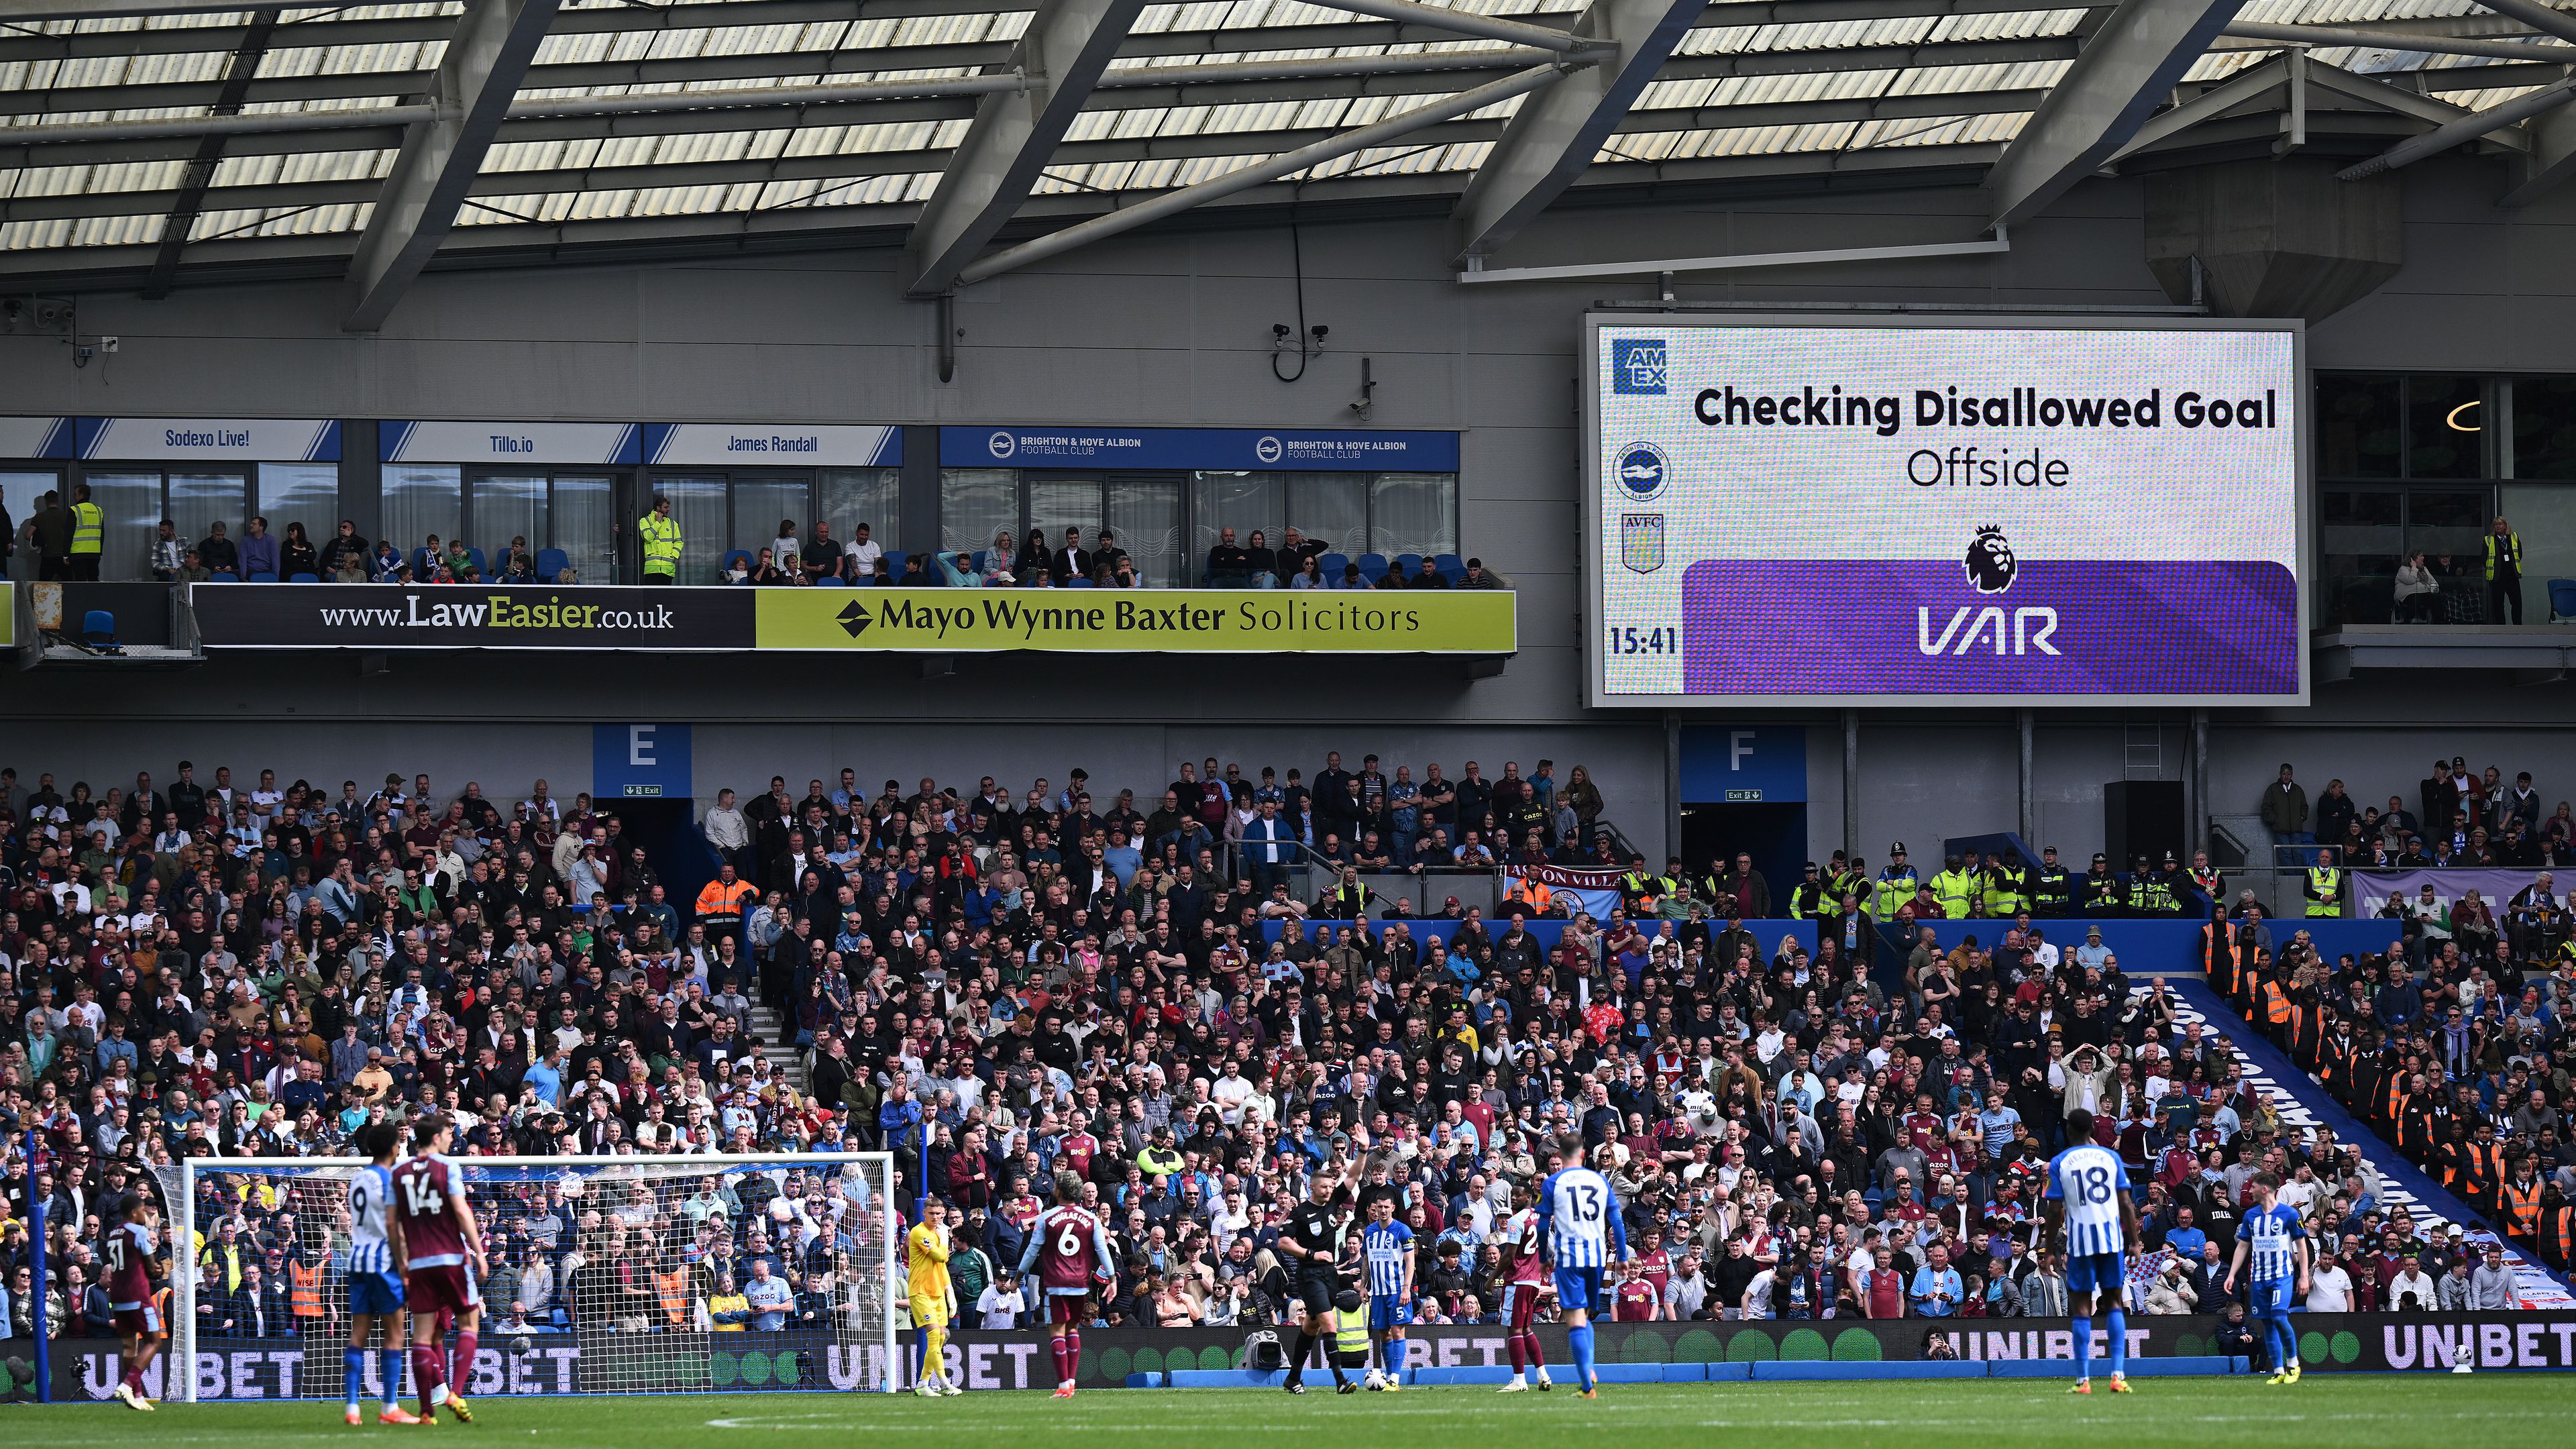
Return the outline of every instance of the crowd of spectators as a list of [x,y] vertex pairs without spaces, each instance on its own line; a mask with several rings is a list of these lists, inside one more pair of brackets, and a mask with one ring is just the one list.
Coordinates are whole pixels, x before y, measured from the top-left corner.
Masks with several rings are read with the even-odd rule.
[[[535,788],[507,801],[392,773],[377,790],[179,771],[106,792],[0,772],[11,886],[0,926],[0,1128],[7,1131],[6,1313],[28,1318],[28,1205],[50,1204],[51,1315],[87,1330],[104,1206],[177,1156],[331,1156],[365,1123],[433,1108],[460,1115],[465,1154],[892,1150],[900,1177],[892,1209],[820,1174],[674,1178],[630,1202],[570,1202],[542,1183],[504,1192],[500,1321],[592,1329],[784,1327],[834,1314],[849,1272],[924,1191],[960,1214],[955,1274],[968,1323],[1029,1323],[1033,1296],[1010,1276],[1060,1168],[1106,1213],[1120,1260],[1101,1317],[1119,1325],[1261,1325],[1295,1312],[1271,1245],[1311,1174],[1337,1169],[1354,1219],[1387,1194],[1423,1241],[1422,1320],[1489,1322],[1497,1312],[1511,1189],[1549,1170],[1551,1134],[1578,1130],[1607,1160],[1638,1260],[1617,1275],[1618,1317],[1968,1317],[2062,1314],[2065,1279],[2037,1230],[2045,1164],[2079,1106],[2132,1167],[2147,1228],[2132,1298],[2143,1311],[2221,1308],[2213,1281],[2256,1170],[2276,1171],[2333,1253],[2310,1307],[2432,1309],[2410,1274],[2480,1281],[2470,1250],[2389,1203],[2359,1144],[2285,1126],[2223,1046],[2093,943],[2064,948],[2024,912],[1988,947],[1918,942],[1907,955],[1756,936],[1749,861],[1709,872],[1709,897],[1632,872],[1606,915],[1384,899],[1342,866],[1456,859],[1451,839],[1598,856],[1602,800],[1582,771],[1384,770],[1330,755],[1313,777],[1184,762],[1168,786],[1101,799],[1078,770],[1064,787],[808,785],[712,806],[695,890],[673,890],[612,808]],[[185,1215],[203,1271],[200,1331],[263,1334],[296,1321],[300,1275],[333,1271],[325,1203],[216,1175]],[[2434,1051],[2493,1074],[2445,1100],[2511,1116],[2565,1170],[2559,1015],[2452,994],[2401,1017],[2389,1052]]]
[[2411,794],[2390,793],[2382,803],[2355,799],[2341,778],[2330,779],[2313,802],[2290,764],[2281,765],[2277,779],[2265,788],[2257,813],[2277,845],[2329,848],[2336,864],[2358,869],[2530,868],[2576,864],[2576,805],[2565,799],[2547,807],[2528,770],[2508,778],[2497,765],[2473,772],[2463,754],[2436,760]]

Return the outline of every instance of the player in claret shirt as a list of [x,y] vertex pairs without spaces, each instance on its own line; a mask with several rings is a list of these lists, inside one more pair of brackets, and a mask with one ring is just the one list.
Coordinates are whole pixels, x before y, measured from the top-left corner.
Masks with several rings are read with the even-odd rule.
[[112,1325],[120,1340],[125,1371],[111,1397],[133,1409],[150,1412],[155,1406],[143,1396],[144,1375],[167,1335],[154,1297],[153,1270],[157,1244],[158,1206],[147,1197],[131,1194],[122,1200],[124,1220],[106,1237],[103,1248]]
[[1534,1372],[1536,1388],[1543,1393],[1552,1389],[1541,1346],[1533,1325],[1541,1300],[1552,1291],[1544,1250],[1541,1219],[1532,1187],[1527,1182],[1514,1185],[1511,1198],[1515,1211],[1502,1232],[1510,1265],[1503,1314],[1514,1374],[1500,1392],[1526,1392],[1529,1386],[1524,1380],[1524,1367]]
[[466,1194],[462,1167],[447,1156],[453,1140],[453,1122],[442,1114],[431,1113],[413,1125],[415,1155],[392,1171],[393,1211],[389,1223],[396,1259],[404,1263],[404,1299],[413,1321],[413,1368],[418,1382],[424,1423],[435,1423],[435,1409],[443,1404],[460,1423],[474,1421],[465,1400],[450,1385],[449,1364],[437,1345],[441,1314],[452,1314],[456,1323],[455,1376],[459,1382],[472,1373],[482,1304],[476,1279],[488,1270],[480,1230]]
[[1026,1249],[1018,1266],[1024,1278],[1035,1269],[1045,1297],[1051,1344],[1059,1377],[1055,1398],[1074,1397],[1081,1353],[1080,1322],[1091,1315],[1094,1294],[1111,1281],[1113,1254],[1106,1228],[1099,1216],[1079,1202],[1082,1180],[1072,1171],[1060,1171],[1055,1178],[1055,1202],[1034,1221]]

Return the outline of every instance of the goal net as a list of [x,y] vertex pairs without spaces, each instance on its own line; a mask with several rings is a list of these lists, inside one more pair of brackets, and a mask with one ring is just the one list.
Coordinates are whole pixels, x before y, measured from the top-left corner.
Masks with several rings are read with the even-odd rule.
[[[458,1157],[491,1266],[478,1284],[484,1306],[475,1365],[456,1387],[468,1397],[760,1390],[889,1391],[905,1377],[896,1356],[898,1238],[890,1156],[875,1154],[573,1158]],[[159,1393],[174,1400],[342,1398],[349,1333],[349,1184],[364,1165],[352,1159],[203,1159],[157,1167],[170,1261],[170,1338]],[[378,1353],[367,1353],[362,1397],[382,1396]],[[399,1394],[416,1393],[406,1354]]]

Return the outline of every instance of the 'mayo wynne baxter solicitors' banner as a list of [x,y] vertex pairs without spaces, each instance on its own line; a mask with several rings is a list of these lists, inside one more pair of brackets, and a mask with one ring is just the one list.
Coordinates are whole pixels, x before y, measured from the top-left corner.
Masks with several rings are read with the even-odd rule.
[[1269,653],[1512,654],[1516,649],[1514,593],[1458,590],[1320,591],[868,588],[756,590],[759,648],[805,650]]
[[1592,704],[1891,703],[2302,703],[2303,335],[2299,323],[1898,317],[1708,319],[1625,315],[1590,318],[1586,530],[1592,573]]

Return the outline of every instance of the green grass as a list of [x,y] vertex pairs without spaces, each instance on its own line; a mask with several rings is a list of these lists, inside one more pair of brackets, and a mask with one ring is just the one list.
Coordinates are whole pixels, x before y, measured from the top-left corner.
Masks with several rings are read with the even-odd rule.
[[2259,1379],[2144,1379],[2129,1398],[2070,1399],[2061,1380],[1919,1381],[1605,1387],[1601,1400],[1585,1404],[1566,1390],[1501,1398],[1487,1388],[1435,1388],[1337,1398],[1328,1388],[1296,1399],[1274,1391],[1089,1391],[1067,1404],[1039,1392],[975,1392],[954,1400],[811,1393],[577,1399],[477,1399],[475,1426],[441,1425],[434,1431],[344,1427],[338,1403],[165,1405],[148,1420],[116,1404],[0,1409],[0,1443],[83,1449],[178,1445],[233,1449],[293,1449],[327,1440],[354,1443],[394,1436],[445,1444],[520,1443],[547,1449],[848,1449],[854,1434],[906,1432],[906,1443],[949,1449],[1027,1449],[1034,1444],[1121,1446],[1154,1436],[1171,1443],[1322,1444],[1337,1449],[1402,1449],[1469,1444],[1475,1449],[1565,1449],[1571,1436],[1607,1434],[1617,1449],[1752,1443],[1763,1449],[1932,1449],[2061,1444],[2096,1449],[2175,1445],[2194,1449],[2444,1445],[2490,1449],[2568,1445],[2576,1379],[2555,1375],[2315,1375],[2295,1387],[2270,1388]]

